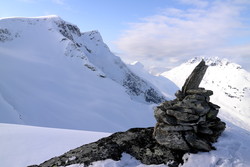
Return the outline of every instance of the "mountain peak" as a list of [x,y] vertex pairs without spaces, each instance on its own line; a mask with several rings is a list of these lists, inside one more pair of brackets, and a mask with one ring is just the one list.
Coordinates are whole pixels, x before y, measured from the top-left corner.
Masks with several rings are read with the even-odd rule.
[[60,16],[54,15],[46,15],[48,16],[44,16],[30,17],[6,17],[0,18],[0,22],[2,20],[7,20],[5,21],[9,20],[13,21],[17,20],[17,21],[34,20],[38,21],[39,20],[55,20],[53,21],[58,20],[64,20],[59,17]]
[[227,59],[226,58],[212,57],[195,57],[191,59],[186,63],[184,64],[194,64],[198,63],[203,59],[208,66],[216,66],[220,67],[227,66],[231,66],[238,69],[241,69],[241,66],[237,64],[231,62]]

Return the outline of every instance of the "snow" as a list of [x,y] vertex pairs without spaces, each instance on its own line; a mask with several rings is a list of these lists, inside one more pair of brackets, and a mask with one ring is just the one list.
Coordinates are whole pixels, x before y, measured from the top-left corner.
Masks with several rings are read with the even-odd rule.
[[0,123],[0,161],[2,167],[22,167],[34,164],[39,164],[55,156],[60,155],[69,150],[91,142],[93,142],[103,137],[110,135],[109,133],[82,131],[73,130],[59,129],[47,128],[27,126],[22,125],[6,124]]
[[145,80],[151,83],[161,91],[163,95],[169,99],[173,99],[176,97],[174,96],[175,92],[180,88],[178,86],[167,78],[160,75],[158,76],[152,75],[148,72],[147,71],[144,67],[140,62],[137,61],[130,64],[128,64],[128,66],[132,71]]
[[141,163],[137,160],[128,154],[124,153],[123,154],[120,161],[115,161],[110,159],[103,161],[99,161],[95,162],[91,165],[89,166],[92,167],[166,167],[166,165],[145,165]]
[[[63,31],[62,27],[67,23],[55,16],[31,18],[9,18],[0,20],[0,29],[7,29],[10,34],[2,34],[7,37],[5,41],[0,41],[0,122],[5,123],[14,123],[37,126],[98,131],[108,132],[123,131],[133,127],[144,127],[153,126],[155,123],[152,110],[153,105],[150,105],[132,100],[120,82],[123,75],[130,71],[120,59],[112,54],[103,42],[98,32],[88,32],[81,36],[79,36],[78,28],[71,24],[71,32],[68,27]],[[92,54],[87,55],[85,47],[92,49]],[[142,96],[140,96],[138,101],[143,101]],[[64,37],[60,32],[60,30],[64,32]],[[93,63],[89,62],[89,56]],[[115,82],[114,78],[119,75]],[[120,64],[124,70],[120,69]],[[77,45],[83,45],[79,48]],[[104,77],[108,74],[109,77]],[[143,85],[150,85],[146,83]]]

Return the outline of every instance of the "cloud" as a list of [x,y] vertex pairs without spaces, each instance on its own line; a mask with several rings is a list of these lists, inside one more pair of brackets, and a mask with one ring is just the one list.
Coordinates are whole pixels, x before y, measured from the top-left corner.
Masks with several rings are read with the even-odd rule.
[[124,32],[121,36],[115,43],[122,53],[120,56],[126,61],[133,61],[137,60],[148,66],[173,67],[187,60],[196,56],[211,56],[228,57],[224,54],[228,54],[231,59],[234,56],[243,58],[250,53],[245,43],[236,45],[246,38],[250,39],[250,25],[245,23],[248,18],[242,14],[248,9],[249,11],[249,3],[244,0],[211,1],[193,0],[181,0],[180,3],[189,3],[190,6],[186,9],[170,8],[163,10],[158,14],[141,19],[141,21],[136,23],[130,23],[130,28]]

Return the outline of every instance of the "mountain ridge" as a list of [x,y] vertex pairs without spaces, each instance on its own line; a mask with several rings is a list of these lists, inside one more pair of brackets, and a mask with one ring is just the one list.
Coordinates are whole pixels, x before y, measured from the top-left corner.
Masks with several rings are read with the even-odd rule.
[[[144,127],[154,124],[154,119],[150,117],[151,113],[151,106],[166,99],[154,85],[142,79],[131,71],[121,60],[120,58],[114,55],[103,41],[101,36],[98,31],[91,31],[82,33],[77,26],[67,22],[56,16],[50,16],[48,17],[22,18],[6,18],[0,20],[0,75],[1,79],[0,84],[0,94],[1,92],[0,104],[1,116],[0,121],[7,123],[17,123],[31,125],[61,128],[80,129],[110,132],[120,130],[125,130],[131,127],[138,126]],[[87,127],[91,121],[96,121],[95,126]],[[142,120],[140,117],[142,111],[144,111],[144,115]],[[131,108],[126,108],[129,103]]]

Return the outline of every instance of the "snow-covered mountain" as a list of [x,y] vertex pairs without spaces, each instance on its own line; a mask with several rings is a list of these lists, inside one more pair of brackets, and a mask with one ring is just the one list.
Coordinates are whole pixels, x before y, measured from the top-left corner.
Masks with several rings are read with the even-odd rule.
[[[154,120],[150,103],[159,103],[165,98],[157,89],[154,85],[142,79],[131,71],[121,60],[120,58],[111,53],[109,49],[102,39],[100,34],[96,31],[87,32],[81,33],[77,26],[69,23],[56,16],[45,16],[47,17],[25,18],[4,18],[0,19],[0,109],[0,122],[53,127],[79,129],[114,132],[112,131],[124,130],[130,127],[139,126],[150,126],[154,124]],[[95,125],[88,125],[96,121]]]
[[[250,123],[249,125],[250,117],[250,73],[241,68],[241,66],[237,64],[229,62],[227,59],[220,59],[216,57],[214,58],[204,58],[206,63],[209,67],[202,81],[200,86],[210,90],[213,90],[214,94],[211,98],[211,101],[221,106],[221,112],[219,113],[221,117],[237,125],[246,129],[250,130]],[[171,80],[175,83],[180,87],[184,84],[185,80],[197,64],[201,61],[202,57],[197,57],[169,71],[162,73],[161,75]]]

